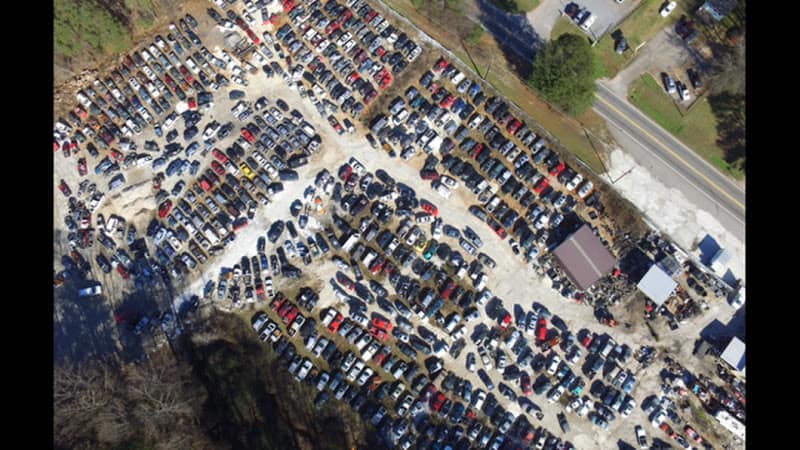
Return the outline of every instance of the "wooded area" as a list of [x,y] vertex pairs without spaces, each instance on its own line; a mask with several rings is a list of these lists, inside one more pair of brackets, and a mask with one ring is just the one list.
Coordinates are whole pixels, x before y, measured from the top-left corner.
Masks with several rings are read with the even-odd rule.
[[237,316],[218,313],[206,325],[207,332],[189,337],[184,335],[177,358],[167,350],[157,354],[145,363],[121,367],[109,362],[85,363],[78,367],[56,366],[54,376],[54,444],[56,449],[212,449],[216,450],[231,449],[348,449],[352,447],[378,449],[383,447],[376,435],[345,403],[330,400],[320,411],[314,408],[315,387],[298,384],[275,357],[270,346],[258,341],[248,325]]

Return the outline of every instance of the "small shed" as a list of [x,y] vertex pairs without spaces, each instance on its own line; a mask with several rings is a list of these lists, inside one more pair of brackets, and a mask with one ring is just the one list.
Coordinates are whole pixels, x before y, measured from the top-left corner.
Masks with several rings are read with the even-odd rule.
[[744,375],[745,375],[745,343],[737,337],[733,337],[721,355],[721,359],[737,371]]
[[658,306],[661,306],[674,292],[678,284],[666,273],[658,265],[654,264],[642,278],[636,287]]

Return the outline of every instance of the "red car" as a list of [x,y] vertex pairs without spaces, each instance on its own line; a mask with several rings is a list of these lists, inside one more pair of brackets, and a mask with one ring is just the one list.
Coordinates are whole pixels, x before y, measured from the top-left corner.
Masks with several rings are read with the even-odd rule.
[[684,431],[688,437],[696,443],[699,444],[703,442],[703,439],[698,433],[692,426],[687,424],[684,429]]
[[341,24],[343,24],[349,20],[353,15],[352,11],[349,9],[345,9],[345,10],[342,14],[338,19],[337,22]]
[[170,212],[172,208],[172,202],[169,198],[160,204],[158,209],[159,217],[161,218],[165,218]]
[[587,333],[586,335],[581,342],[584,347],[587,348],[590,346],[595,336],[594,333]]
[[517,131],[521,127],[522,123],[517,119],[513,119],[508,125],[507,127],[507,131],[513,135],[515,135]]
[[534,191],[538,194],[541,194],[543,190],[549,186],[549,180],[546,178],[542,178],[540,182],[534,187]]
[[371,326],[369,329],[370,334],[371,334],[377,339],[381,341],[387,341],[390,335],[384,330],[374,327]]
[[385,263],[386,263],[386,259],[381,257],[379,257],[369,266],[370,273],[374,275],[379,273],[383,268]]
[[437,207],[433,204],[425,200],[421,200],[420,205],[421,209],[430,214],[434,216],[438,216],[439,212]]
[[261,43],[261,39],[249,28],[248,27],[245,31],[248,36],[253,43],[253,44],[258,45]]
[[375,316],[372,320],[372,325],[377,328],[386,330],[387,331],[391,331],[393,327],[393,324],[387,320],[382,318],[379,316]]
[[438,412],[442,407],[446,399],[445,395],[441,392],[437,392],[431,401],[431,405],[432,409]]
[[292,323],[299,313],[299,309],[296,306],[292,305],[292,306],[285,316],[283,317],[283,321],[287,326],[288,327]]
[[562,161],[550,171],[551,175],[556,177],[560,175],[566,168],[566,164]]
[[117,161],[120,161],[124,159],[124,155],[118,150],[117,149],[113,149],[111,152],[111,157]]
[[332,22],[325,28],[324,33],[327,35],[331,34],[334,31],[340,28],[341,24],[338,22],[333,21],[335,22]]
[[507,312],[500,322],[500,326],[499,324],[501,330],[505,330],[510,324],[512,320],[511,315]]
[[212,152],[213,156],[219,160],[223,164],[228,161],[228,160],[227,156],[218,149],[214,148]]
[[349,85],[351,85],[356,82],[360,77],[360,73],[359,75],[358,71],[354,70],[348,77],[346,81]]
[[379,87],[384,90],[390,86],[392,79],[391,75],[387,75],[382,78],[379,83]]
[[53,148],[54,148],[54,152],[56,152],[58,151],[60,146],[59,145],[57,141],[57,140],[54,139]]
[[344,317],[340,312],[329,325],[328,330],[332,333],[336,333],[343,322],[344,321]]
[[472,149],[472,153],[473,159],[477,159],[478,157],[486,147],[483,143],[479,143]]
[[244,139],[251,144],[253,144],[256,140],[256,139],[249,130],[243,127],[242,129],[241,127],[241,134]]
[[445,58],[441,57],[434,65],[433,70],[434,73],[439,73],[446,69],[450,64]]
[[546,319],[542,318],[541,317],[538,321],[537,326],[537,338],[540,342],[545,340],[547,336]]
[[456,285],[451,279],[441,293],[440,296],[446,300],[449,300],[453,290],[455,289]]
[[676,434],[672,428],[665,422],[664,422],[658,427],[667,434],[670,438],[675,438]]
[[338,175],[340,179],[344,182],[348,182],[347,181],[350,177],[352,175],[353,169],[349,164],[344,164],[340,169]]
[[455,98],[452,94],[448,94],[441,102],[440,105],[442,108],[449,109],[453,104],[455,100]]
[[225,168],[218,161],[214,160],[212,160],[211,165],[212,168],[220,177],[225,175]]
[[283,320],[294,305],[287,301],[288,302],[284,302],[278,310],[278,316]]
[[199,180],[201,188],[206,192],[210,191],[213,187],[213,186],[209,181],[207,177],[203,176]]
[[85,158],[81,158],[78,160],[78,164],[77,168],[80,176],[85,176],[87,173],[87,163]]
[[286,299],[287,298],[280,294],[279,293],[271,303],[270,305],[271,309],[277,311],[285,303]]
[[130,272],[121,264],[117,266],[117,270],[119,274],[124,278],[122,279],[130,279]]
[[284,12],[288,14],[290,12],[296,7],[296,3],[292,0],[284,0],[282,4],[283,10]]

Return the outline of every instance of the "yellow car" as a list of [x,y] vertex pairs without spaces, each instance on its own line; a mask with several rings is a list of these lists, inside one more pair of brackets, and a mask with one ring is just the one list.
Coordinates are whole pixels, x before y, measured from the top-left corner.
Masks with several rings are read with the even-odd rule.
[[420,235],[420,236],[417,241],[414,245],[414,248],[417,254],[422,254],[424,251],[427,245],[427,239],[423,236],[425,235]]
[[256,174],[246,163],[241,163],[240,168],[245,176],[251,181],[255,178]]

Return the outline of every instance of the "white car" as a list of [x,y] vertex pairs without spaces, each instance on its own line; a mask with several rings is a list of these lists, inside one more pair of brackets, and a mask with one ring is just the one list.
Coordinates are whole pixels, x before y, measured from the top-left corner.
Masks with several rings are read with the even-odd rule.
[[660,10],[660,14],[662,17],[666,17],[676,8],[677,4],[675,1],[671,1]]
[[446,175],[445,175],[440,178],[441,182],[446,186],[451,189],[457,189],[458,187],[458,182],[454,179],[453,178]]
[[554,375],[561,361],[561,358],[556,354],[554,354],[547,368],[547,373],[550,375]]
[[312,362],[309,359],[305,358],[303,362],[300,368],[300,369],[295,377],[297,381],[301,381],[304,380],[313,366]]
[[572,191],[574,191],[577,187],[583,180],[584,179],[582,175],[580,174],[576,174],[566,185],[567,190]]
[[593,188],[593,184],[591,181],[587,181],[579,190],[578,192],[578,196],[582,199],[586,198],[592,190]]
[[583,404],[583,402],[580,397],[575,397],[572,402],[569,403],[566,407],[566,411],[568,412],[577,411]]
[[482,389],[476,389],[476,390],[472,399],[472,405],[475,409],[480,410],[485,402],[487,395]]
[[418,224],[423,224],[432,222],[436,219],[433,215],[429,214],[421,214],[415,217],[415,219]]
[[593,407],[593,401],[587,397],[585,397],[584,396],[582,405],[577,409],[576,408],[575,412],[579,417],[582,417],[588,413]]
[[449,199],[451,195],[451,191],[450,190],[447,186],[440,182],[436,182],[434,186],[433,186],[437,193],[446,199]]

